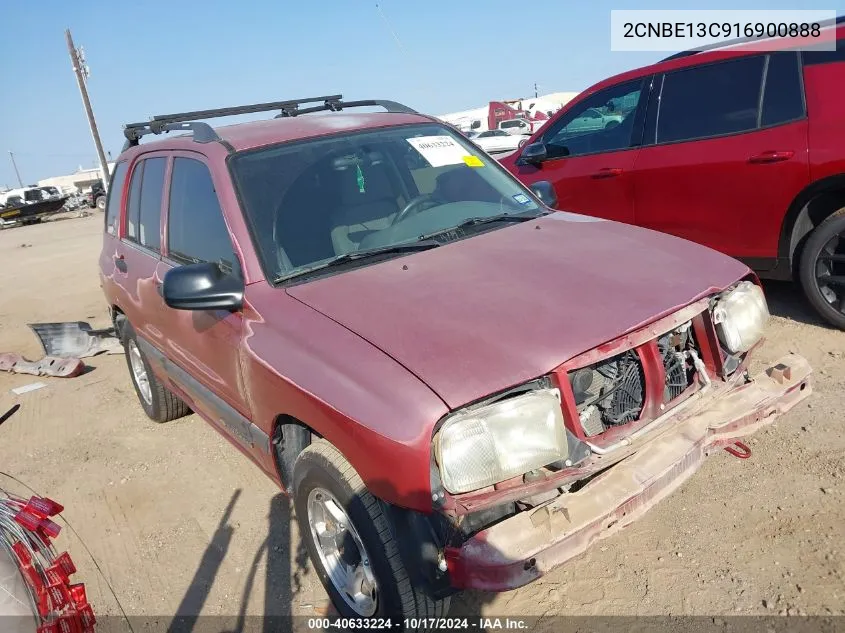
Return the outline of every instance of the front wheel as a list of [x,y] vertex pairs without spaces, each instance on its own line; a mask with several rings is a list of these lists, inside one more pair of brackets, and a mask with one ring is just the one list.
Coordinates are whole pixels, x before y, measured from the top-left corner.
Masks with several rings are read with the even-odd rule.
[[845,329],[845,208],[830,216],[814,229],[804,246],[799,265],[799,276],[802,287],[808,300],[818,313],[827,321],[838,328]]
[[294,470],[294,506],[301,534],[318,575],[341,617],[360,618],[389,618],[400,624],[404,618],[421,617],[443,617],[448,611],[449,599],[434,600],[412,585],[395,541],[395,530],[380,501],[367,490],[360,477],[339,451],[326,441],[319,440],[306,448],[297,459]]
[[102,195],[104,196],[97,196],[95,204],[97,209],[101,211],[105,210],[106,206],[106,196]]
[[157,422],[167,422],[190,413],[188,405],[163,385],[154,374],[146,357],[141,348],[134,330],[129,323],[125,322],[122,327],[122,337],[128,367],[133,386],[142,408],[149,418]]

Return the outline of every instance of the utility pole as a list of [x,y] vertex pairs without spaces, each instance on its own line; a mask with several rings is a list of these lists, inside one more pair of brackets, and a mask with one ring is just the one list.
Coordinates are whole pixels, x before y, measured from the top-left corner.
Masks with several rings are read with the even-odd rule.
[[18,168],[15,161],[13,152],[10,149],[9,153],[18,181],[20,188],[24,187]]
[[84,53],[79,49],[75,49],[70,30],[66,29],[65,33],[68,49],[71,59],[74,72],[76,76],[81,96],[88,120],[92,136],[97,152],[102,172],[104,189],[108,189],[109,179],[109,174],[108,165],[99,135],[86,86],[86,78],[90,73],[84,59]]
[[538,96],[538,86],[536,82],[534,84],[534,95],[536,99]]

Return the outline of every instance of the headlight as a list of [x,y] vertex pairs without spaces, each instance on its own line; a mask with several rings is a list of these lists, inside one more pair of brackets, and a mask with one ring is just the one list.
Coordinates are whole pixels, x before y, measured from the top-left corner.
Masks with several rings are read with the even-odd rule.
[[719,339],[728,351],[733,354],[748,351],[754,344],[760,340],[769,317],[767,305],[762,289],[751,281],[743,281],[719,298],[713,310],[713,316]]
[[541,389],[478,408],[457,412],[444,423],[435,438],[435,457],[440,469],[441,480],[445,489],[453,493],[461,493],[479,489],[525,473],[567,457],[568,448],[559,395],[557,389]]

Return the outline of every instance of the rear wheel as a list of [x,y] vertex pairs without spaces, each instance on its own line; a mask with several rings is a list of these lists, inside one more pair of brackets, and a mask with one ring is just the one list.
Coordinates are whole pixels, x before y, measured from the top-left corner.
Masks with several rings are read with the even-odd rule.
[[799,276],[802,287],[808,300],[818,313],[827,321],[838,328],[845,329],[845,209],[841,209],[832,215],[814,229],[804,246],[799,266]]
[[335,607],[344,618],[391,618],[398,622],[407,617],[443,617],[448,611],[449,599],[435,600],[412,586],[395,539],[395,530],[382,503],[369,492],[358,474],[336,448],[324,440],[319,440],[306,448],[297,459],[294,471],[294,504],[301,535],[318,574]]
[[188,414],[190,410],[182,400],[161,384],[151,370],[149,363],[140,346],[134,330],[128,322],[124,322],[122,328],[122,335],[130,376],[140,403],[148,417],[157,422],[166,422]]
[[95,205],[97,209],[101,211],[105,210],[106,206],[106,196],[102,195],[96,198]]

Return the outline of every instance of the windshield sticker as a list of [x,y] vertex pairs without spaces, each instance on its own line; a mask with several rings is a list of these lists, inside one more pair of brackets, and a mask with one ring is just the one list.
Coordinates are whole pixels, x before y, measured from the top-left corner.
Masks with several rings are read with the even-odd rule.
[[473,155],[463,156],[463,160],[466,165],[470,167],[483,167],[484,163],[476,156]]
[[512,196],[515,201],[523,205],[527,205],[531,203],[530,198],[524,194],[519,193]]
[[448,136],[443,135],[439,136],[425,136],[406,139],[408,143],[418,151],[429,163],[433,167],[439,167],[449,165],[454,165],[463,163],[466,155],[466,149],[459,145],[455,140]]

